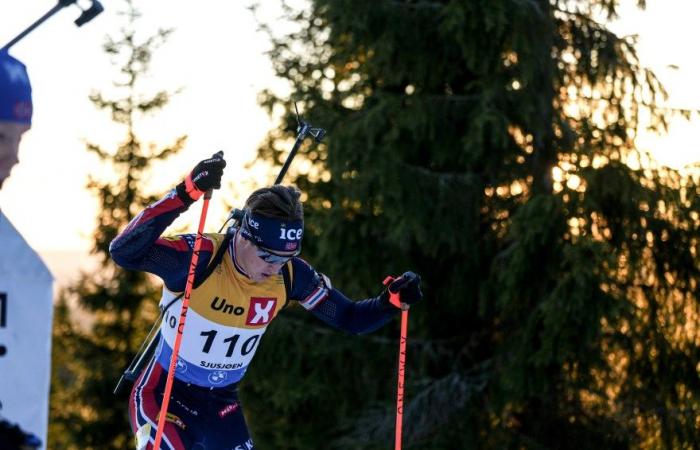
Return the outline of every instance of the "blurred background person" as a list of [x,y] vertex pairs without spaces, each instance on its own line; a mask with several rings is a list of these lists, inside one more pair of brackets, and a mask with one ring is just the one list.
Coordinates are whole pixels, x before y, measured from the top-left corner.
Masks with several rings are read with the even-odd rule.
[[[0,204],[0,400],[2,407],[0,422],[0,448],[9,450],[42,448],[41,441],[45,442],[48,419],[48,407],[52,310],[52,291],[53,277],[43,262],[4,215]],[[0,189],[10,174],[12,169],[18,162],[19,145],[23,135],[30,129],[32,116],[32,102],[31,87],[26,67],[6,51],[0,49]]]

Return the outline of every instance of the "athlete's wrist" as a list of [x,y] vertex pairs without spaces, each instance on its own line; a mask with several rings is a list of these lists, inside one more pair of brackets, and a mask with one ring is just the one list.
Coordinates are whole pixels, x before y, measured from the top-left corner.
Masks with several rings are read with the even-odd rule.
[[187,182],[183,181],[174,188],[178,197],[183,203],[187,207],[188,207],[197,200],[191,196],[187,189],[186,183]]

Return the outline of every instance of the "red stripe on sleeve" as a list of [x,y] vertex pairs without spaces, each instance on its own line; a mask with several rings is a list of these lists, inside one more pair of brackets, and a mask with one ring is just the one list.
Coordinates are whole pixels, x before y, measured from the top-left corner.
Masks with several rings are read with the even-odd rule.
[[160,238],[156,240],[156,245],[167,247],[178,251],[187,252],[191,249],[190,248],[186,241],[182,237],[178,236],[173,238]]

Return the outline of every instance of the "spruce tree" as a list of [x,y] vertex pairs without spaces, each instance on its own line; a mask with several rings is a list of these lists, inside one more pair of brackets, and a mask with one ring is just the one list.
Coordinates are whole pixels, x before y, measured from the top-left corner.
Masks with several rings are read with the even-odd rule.
[[[264,91],[260,102],[270,110],[285,108],[284,122],[260,149],[259,156],[280,165],[295,125],[291,100],[299,100],[307,120],[329,129],[325,144],[301,152],[291,179],[307,194],[304,255],[351,297],[370,296],[383,276],[411,268],[423,276],[426,301],[410,310],[404,448],[472,449],[694,448],[700,411],[698,281],[698,177],[661,167],[635,146],[635,137],[644,126],[662,132],[671,112],[661,106],[666,93],[654,74],[639,63],[633,37],[616,36],[604,23],[617,14],[618,1],[509,0],[405,1],[313,0],[307,10],[287,9],[291,32],[282,34],[265,23],[273,44],[270,56],[278,76],[290,82],[291,96]],[[263,448],[387,448],[391,445],[398,322],[369,337],[351,338],[325,330],[306,314],[292,312],[274,325],[247,378],[250,416],[256,442]]]
[[[87,186],[98,199],[99,206],[92,252],[100,264],[93,272],[83,274],[78,282],[62,294],[55,321],[49,448],[74,449],[130,449],[133,444],[127,413],[128,388],[118,396],[112,394],[116,382],[136,351],[157,315],[157,286],[142,272],[126,271],[116,266],[109,257],[108,246],[119,231],[145,206],[155,201],[157,197],[143,194],[143,182],[154,162],[160,161],[183,148],[186,136],[177,137],[172,144],[162,148],[142,140],[136,133],[136,125],[168,104],[171,92],[145,93],[139,85],[147,74],[154,51],[165,42],[172,30],[162,30],[145,37],[138,30],[139,12],[130,0],[125,0],[126,7],[123,13],[126,23],[117,34],[107,36],[103,51],[111,57],[119,73],[107,95],[96,92],[89,97],[98,109],[110,112],[113,121],[124,129],[124,139],[113,147],[89,143],[86,149],[97,155],[115,176],[107,181],[91,177]],[[68,308],[69,299],[77,299],[79,310]],[[89,322],[79,324],[77,320]]]

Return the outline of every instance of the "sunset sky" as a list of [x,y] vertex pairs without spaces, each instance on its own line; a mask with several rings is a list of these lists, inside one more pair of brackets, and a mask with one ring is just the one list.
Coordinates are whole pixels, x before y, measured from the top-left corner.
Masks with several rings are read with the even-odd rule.
[[[11,52],[28,66],[33,86],[35,109],[33,126],[21,145],[20,162],[0,192],[1,208],[34,248],[44,255],[57,252],[84,252],[89,248],[97,204],[85,188],[88,173],[104,173],[96,159],[85,151],[85,139],[108,147],[122,136],[105,113],[97,112],[87,98],[91,91],[108,89],[116,71],[100,48],[106,33],[114,33],[124,20],[115,14],[124,4],[116,0],[103,0],[106,11],[86,26],[77,29],[72,22],[79,14],[75,6],[64,9],[14,47]],[[275,79],[265,50],[270,46],[265,35],[258,32],[252,13],[244,7],[248,2],[226,0],[201,0],[197,2],[152,0],[136,2],[143,13],[142,29],[172,28],[176,30],[166,45],[156,52],[150,78],[144,85],[146,91],[185,88],[155,120],[145,121],[140,128],[143,136],[163,145],[181,134],[189,134],[188,146],[181,154],[158,166],[145,191],[161,192],[178,182],[195,163],[222,148],[228,161],[223,183],[245,195],[253,182],[266,183],[261,171],[246,171],[243,166],[254,158],[257,146],[274,123],[256,103],[257,93],[267,87],[284,90],[285,84]],[[700,109],[700,91],[696,87],[700,69],[693,43],[698,41],[697,19],[700,15],[700,3],[696,0],[649,0],[647,11],[636,11],[631,0],[624,0],[620,20],[611,25],[618,34],[638,34],[641,62],[654,69],[670,93],[669,106]],[[685,122],[681,119],[674,122],[668,136],[641,135],[638,146],[651,150],[661,163],[676,167],[700,161],[700,150],[694,129],[700,121]],[[8,0],[0,3],[0,44],[4,44],[54,5],[56,0]],[[230,189],[215,196],[208,221],[209,230],[218,229],[226,213],[220,198],[231,193]],[[193,208],[185,219],[194,223],[200,209]],[[273,21],[279,11],[267,10],[263,17]]]
[[[106,113],[97,111],[87,98],[92,90],[109,90],[116,72],[101,47],[106,33],[114,33],[123,21],[115,12],[123,7],[123,2],[106,0],[104,13],[80,29],[71,23],[80,13],[75,7],[65,8],[11,49],[11,53],[27,65],[33,86],[35,112],[32,128],[24,137],[20,150],[20,162],[0,192],[0,203],[4,212],[35,249],[42,251],[87,249],[94,224],[96,203],[85,188],[88,173],[104,173],[96,158],[86,152],[84,142],[88,140],[109,147],[123,136],[123,130],[115,127]],[[245,172],[244,164],[254,158],[256,147],[274,123],[256,103],[257,93],[268,86],[285,87],[273,77],[270,63],[264,52],[269,46],[266,36],[256,31],[257,23],[242,2],[215,0],[188,2],[151,0],[137,3],[143,14],[141,26],[146,34],[159,28],[176,28],[169,41],[155,53],[150,77],[143,84],[145,92],[153,93],[160,89],[184,89],[155,119],[146,121],[139,128],[141,136],[160,144],[167,144],[182,134],[189,134],[188,145],[182,153],[157,166],[153,177],[144,190],[161,193],[179,181],[195,163],[219,150],[224,150],[228,163],[223,183],[250,182],[257,175]],[[0,5],[0,39],[4,44],[51,7],[55,1],[26,2],[11,0]],[[226,212],[214,196],[209,222],[217,228]]]

